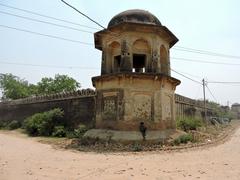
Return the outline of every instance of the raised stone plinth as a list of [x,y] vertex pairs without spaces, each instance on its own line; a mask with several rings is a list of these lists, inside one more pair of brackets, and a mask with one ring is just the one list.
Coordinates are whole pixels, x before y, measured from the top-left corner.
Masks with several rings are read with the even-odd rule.
[[[91,129],[84,134],[84,137],[95,138],[99,138],[100,140],[109,141],[109,140],[121,142],[128,142],[141,141],[144,139],[139,131],[121,131],[102,129]],[[169,139],[173,139],[184,133],[182,132],[171,129],[166,129],[168,130],[160,131],[147,131],[146,136],[146,141],[160,142],[164,142]]]

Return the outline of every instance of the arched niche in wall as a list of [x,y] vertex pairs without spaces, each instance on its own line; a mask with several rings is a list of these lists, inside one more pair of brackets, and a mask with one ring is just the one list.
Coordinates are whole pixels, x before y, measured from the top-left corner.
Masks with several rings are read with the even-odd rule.
[[141,73],[145,72],[147,66],[149,62],[148,61],[150,56],[151,48],[148,42],[149,41],[147,41],[143,39],[138,39],[133,43],[132,50],[132,56],[133,72],[143,72]]
[[163,44],[162,46],[161,44],[160,51],[160,61],[161,69],[161,73],[168,75],[169,75],[169,65],[168,54],[166,49]]
[[115,41],[114,40],[111,44],[110,43],[108,47],[109,51],[109,57],[108,55],[110,62],[111,63],[109,63],[111,67],[113,73],[114,72],[120,72],[121,56],[121,46],[119,42]]

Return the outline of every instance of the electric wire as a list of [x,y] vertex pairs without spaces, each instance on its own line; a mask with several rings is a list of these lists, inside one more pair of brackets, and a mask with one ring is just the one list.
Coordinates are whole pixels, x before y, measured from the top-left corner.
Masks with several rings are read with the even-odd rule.
[[[19,8],[12,6],[1,3],[0,2],[0,6],[2,6],[8,8],[13,9],[27,13],[40,16],[43,17],[55,20],[67,23],[75,25],[92,29],[99,30],[101,29],[97,28],[96,28],[88,26],[74,22],[58,18],[57,18],[50,16],[42,14],[32,11],[20,8]],[[193,53],[197,53],[206,55],[215,56],[223,57],[228,58],[240,59],[240,56],[236,56],[219,53],[203,50],[196,49],[180,46],[176,46],[172,48],[173,50],[182,51]],[[98,23],[100,26],[101,27],[105,29],[106,28]],[[78,12],[80,13],[82,12]],[[78,11],[77,9],[75,8]],[[85,14],[84,15],[85,17]]]
[[223,82],[219,81],[208,81],[208,83],[212,83],[221,84],[240,84],[240,82],[232,82],[230,81],[228,82],[224,81],[226,82],[222,81]]
[[177,70],[177,72],[185,74],[194,78],[198,78],[201,79],[202,77],[195,75],[185,72],[181,71],[175,69],[176,72]]
[[202,83],[187,76],[183,74],[178,72],[171,68],[171,70],[177,74],[178,74],[194,82],[198,84],[201,84],[202,86]]
[[92,70],[99,70],[99,68],[93,67],[89,67],[73,66],[66,66],[52,65],[36,64],[20,63],[14,62],[10,62],[0,61],[0,64],[16,65],[22,66],[26,66],[41,67],[56,68],[62,68],[73,69],[77,69]]
[[[196,53],[213,56],[217,56],[221,57],[228,58],[240,59],[240,56],[235,56],[217,53],[209,51],[201,50],[179,46],[175,46],[174,50],[183,51],[192,53]],[[82,44],[89,45],[93,45],[95,44],[64,38],[52,35],[45,34],[31,31],[23,29],[11,27],[10,26],[0,25],[2,27],[17,30],[34,34],[48,37],[63,40]],[[49,22],[27,17],[0,11],[0,13],[10,15],[21,18],[27,19],[33,21],[44,23],[56,26],[80,31],[90,33],[94,33],[92,32],[83,30],[71,27]],[[44,15],[30,11],[5,5],[1,3],[0,4],[2,6],[3,6],[14,9],[19,10],[33,14],[48,18],[72,24],[93,29],[97,29],[95,28],[94,28],[75,23],[69,21],[56,18]],[[206,63],[216,64],[229,65],[240,65],[240,64],[230,63],[224,63],[212,61],[194,60],[193,59],[181,58],[172,57],[172,59],[187,61],[193,62]],[[60,0],[64,3],[78,12],[105,30],[107,29],[99,23],[80,11],[63,0]],[[20,63],[16,63],[0,62],[0,63],[11,64],[19,65],[40,66],[48,67],[67,68],[74,68],[70,66],[66,67],[62,66],[42,65],[32,64]],[[172,69],[170,69],[174,72],[194,82],[202,85],[202,83],[191,78],[183,74]],[[213,81],[207,83],[213,83],[232,84],[240,84],[240,82],[221,82]],[[207,85],[206,86],[207,88],[210,93],[215,100],[217,101],[217,100]],[[87,67],[73,67],[76,68],[80,68],[87,69]],[[93,69],[95,68],[90,68]]]
[[67,26],[54,23],[46,21],[39,20],[37,19],[31,18],[24,16],[14,14],[2,11],[0,11],[1,14],[9,15],[12,16],[28,20],[37,22],[44,23],[46,24],[55,26],[64,28],[72,30],[74,30],[87,33],[93,34],[94,32],[84,30],[72,27]]
[[214,52],[202,50],[194,49],[180,46],[176,46],[172,49],[179,51],[184,51],[192,53],[197,53],[206,55],[215,56],[226,58],[240,59],[240,56],[236,56],[224,54]]
[[[70,39],[61,37],[53,35],[46,34],[37,32],[24,29],[14,27],[10,26],[8,26],[0,24],[0,27],[16,30],[29,33],[42,36],[49,37],[51,38],[63,40],[71,42],[78,43],[91,46],[95,46],[93,45],[95,44],[86,42]],[[171,59],[185,61],[196,63],[196,62],[199,63],[216,64],[221,65],[228,65],[239,66],[240,64],[232,63],[224,63],[220,62],[206,61],[193,59],[181,58],[175,57],[171,57]],[[86,32],[88,31],[83,31]],[[87,32],[90,33],[92,32]],[[1,14],[1,10],[0,12]]]
[[63,38],[58,36],[52,35],[41,33],[36,32],[27,30],[26,29],[22,29],[14,27],[4,25],[0,24],[0,27],[11,29],[24,32],[33,34],[41,36],[43,36],[56,39],[67,41],[75,43],[83,44],[86,45],[93,46],[93,43],[89,43],[81,41],[71,39]]
[[50,16],[42,14],[32,11],[28,10],[15,7],[0,3],[0,6],[6,7],[7,8],[16,10],[31,14],[39,16],[46,18],[51,19],[58,21],[59,21],[70,24],[75,25],[82,27],[83,27],[96,30],[101,30],[98,28],[96,28],[88,26],[74,22],[58,18],[57,18]]
[[194,63],[198,62],[199,63],[215,64],[222,65],[227,65],[240,66],[240,64],[236,63],[226,63],[222,62],[210,61],[198,60],[194,59],[182,58],[175,57],[171,57],[171,59],[177,60],[186,61]]
[[61,0],[62,2],[76,11],[85,17],[99,26],[104,29],[106,29],[106,28],[96,21],[91,18],[87,15],[83,13],[73,6],[63,0]]
[[210,89],[207,85],[205,85],[211,95],[216,102],[218,102],[214,95],[213,94]]

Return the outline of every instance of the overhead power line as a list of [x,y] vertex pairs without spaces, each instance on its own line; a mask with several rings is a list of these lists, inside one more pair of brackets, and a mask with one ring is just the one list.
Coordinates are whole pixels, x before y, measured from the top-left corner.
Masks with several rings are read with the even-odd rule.
[[88,67],[74,66],[67,66],[51,65],[35,64],[22,63],[14,62],[10,62],[0,61],[0,64],[16,65],[22,66],[26,66],[41,67],[56,68],[60,68],[75,69],[79,69],[94,70],[99,70],[99,68],[92,67]]
[[202,83],[187,76],[183,74],[178,72],[171,68],[172,71],[190,80],[194,82],[202,85]]
[[[36,35],[43,36],[56,39],[61,40],[67,41],[70,42],[77,43],[90,46],[95,46],[93,45],[95,44],[86,42],[70,39],[61,37],[53,35],[46,34],[28,30],[14,27],[10,26],[8,26],[0,24],[0,27],[5,28],[6,28],[19,31],[29,33]],[[183,61],[187,61],[197,63],[195,62],[202,63],[214,64],[229,65],[240,65],[240,64],[226,63],[215,62],[209,61],[205,61],[192,59],[180,58],[175,57],[171,57],[171,59],[174,59]]]
[[229,58],[240,59],[240,56],[236,56],[225,54],[219,53],[208,51],[196,49],[190,48],[180,46],[176,46],[172,49],[180,51],[184,51],[188,52],[195,53],[203,54],[213,56],[217,56],[225,58]]
[[240,84],[240,82],[228,82],[224,81],[226,82],[220,81],[208,81],[208,83],[222,84]]
[[85,17],[99,26],[104,29],[106,29],[106,28],[96,21],[91,18],[87,15],[83,13],[73,6],[63,0],[61,0],[62,2],[76,11]]
[[215,101],[218,102],[217,100],[208,86],[206,85],[207,88],[209,92]]
[[191,59],[185,58],[171,57],[171,59],[185,61],[196,63],[196,62],[201,63],[213,64],[226,65],[230,65],[239,66],[240,64],[236,63],[228,63],[213,61],[207,61],[201,60]]
[[0,11],[0,13],[8,15],[13,16],[24,19],[37,22],[43,23],[55,26],[64,28],[78,31],[83,32],[84,32],[88,33],[93,34],[94,32],[84,30],[72,27],[67,26],[54,23],[46,21],[39,20],[37,19],[31,18],[24,16],[22,16],[6,12],[2,11]]
[[[95,46],[93,45],[95,44],[86,42],[70,39],[61,37],[53,35],[46,34],[33,31],[32,31],[25,29],[18,28],[10,26],[8,26],[0,24],[0,27],[5,28],[11,29],[19,31],[33,34],[41,36],[43,36],[56,39],[72,42],[81,44],[91,46]],[[182,58],[175,57],[171,57],[171,59],[179,60],[183,61],[187,61],[197,63],[195,62],[202,63],[212,64],[229,65],[238,65],[236,66],[240,65],[240,64],[229,63],[225,63],[209,61],[205,61],[192,59]]]
[[[101,30],[98,28],[96,28],[88,26],[74,22],[63,19],[57,18],[50,16],[42,14],[32,11],[20,8],[19,8],[12,6],[1,3],[0,2],[0,6],[1,6],[12,9],[20,11],[31,14],[55,20],[71,24],[96,30]],[[210,51],[202,50],[191,48],[180,46],[175,46],[175,47],[171,49],[193,53],[196,53],[213,56],[217,56],[221,57],[228,58],[240,59],[240,56],[236,56],[219,53]],[[105,29],[105,27],[100,24],[96,21],[92,19],[83,13],[76,9],[77,8],[71,7],[73,8],[80,13],[89,19],[89,18],[95,22],[99,25],[100,25],[100,27]],[[62,0],[60,0],[66,4],[69,4]],[[219,62],[218,64],[220,64]],[[229,63],[228,65],[230,65]],[[234,65],[233,63],[232,65]]]
[[46,34],[36,32],[27,30],[26,29],[22,29],[13,27],[0,24],[0,27],[11,29],[24,32],[33,34],[47,37],[61,40],[72,42],[81,44],[88,45],[92,46],[94,44],[90,43],[84,42],[76,40],[75,40],[64,38],[57,36]]
[[175,69],[175,71],[180,72],[178,73],[182,73],[186,75],[190,76],[194,78],[198,78],[201,79],[202,77],[195,75],[185,72],[181,71]]
[[83,27],[96,30],[101,30],[98,28],[96,28],[88,26],[74,22],[63,19],[57,18],[50,16],[42,14],[32,11],[28,10],[15,7],[0,3],[0,6],[6,7],[7,8],[16,10],[31,14],[39,16],[46,18],[52,19],[58,21],[59,21],[70,24],[75,25],[82,27]]

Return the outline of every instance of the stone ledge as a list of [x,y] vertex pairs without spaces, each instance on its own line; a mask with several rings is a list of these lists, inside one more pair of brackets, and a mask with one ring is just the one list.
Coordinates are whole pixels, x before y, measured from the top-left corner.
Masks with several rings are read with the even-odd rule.
[[[101,140],[109,141],[110,140],[122,142],[126,142],[141,141],[144,139],[139,131],[119,131],[115,130],[99,129],[90,129],[92,130],[88,130],[84,135],[84,137],[94,138],[98,138]],[[152,131],[147,131],[146,134],[146,141],[161,142],[165,141],[170,138],[172,139],[172,137],[180,135],[184,133],[173,129],[168,129],[170,130]]]

